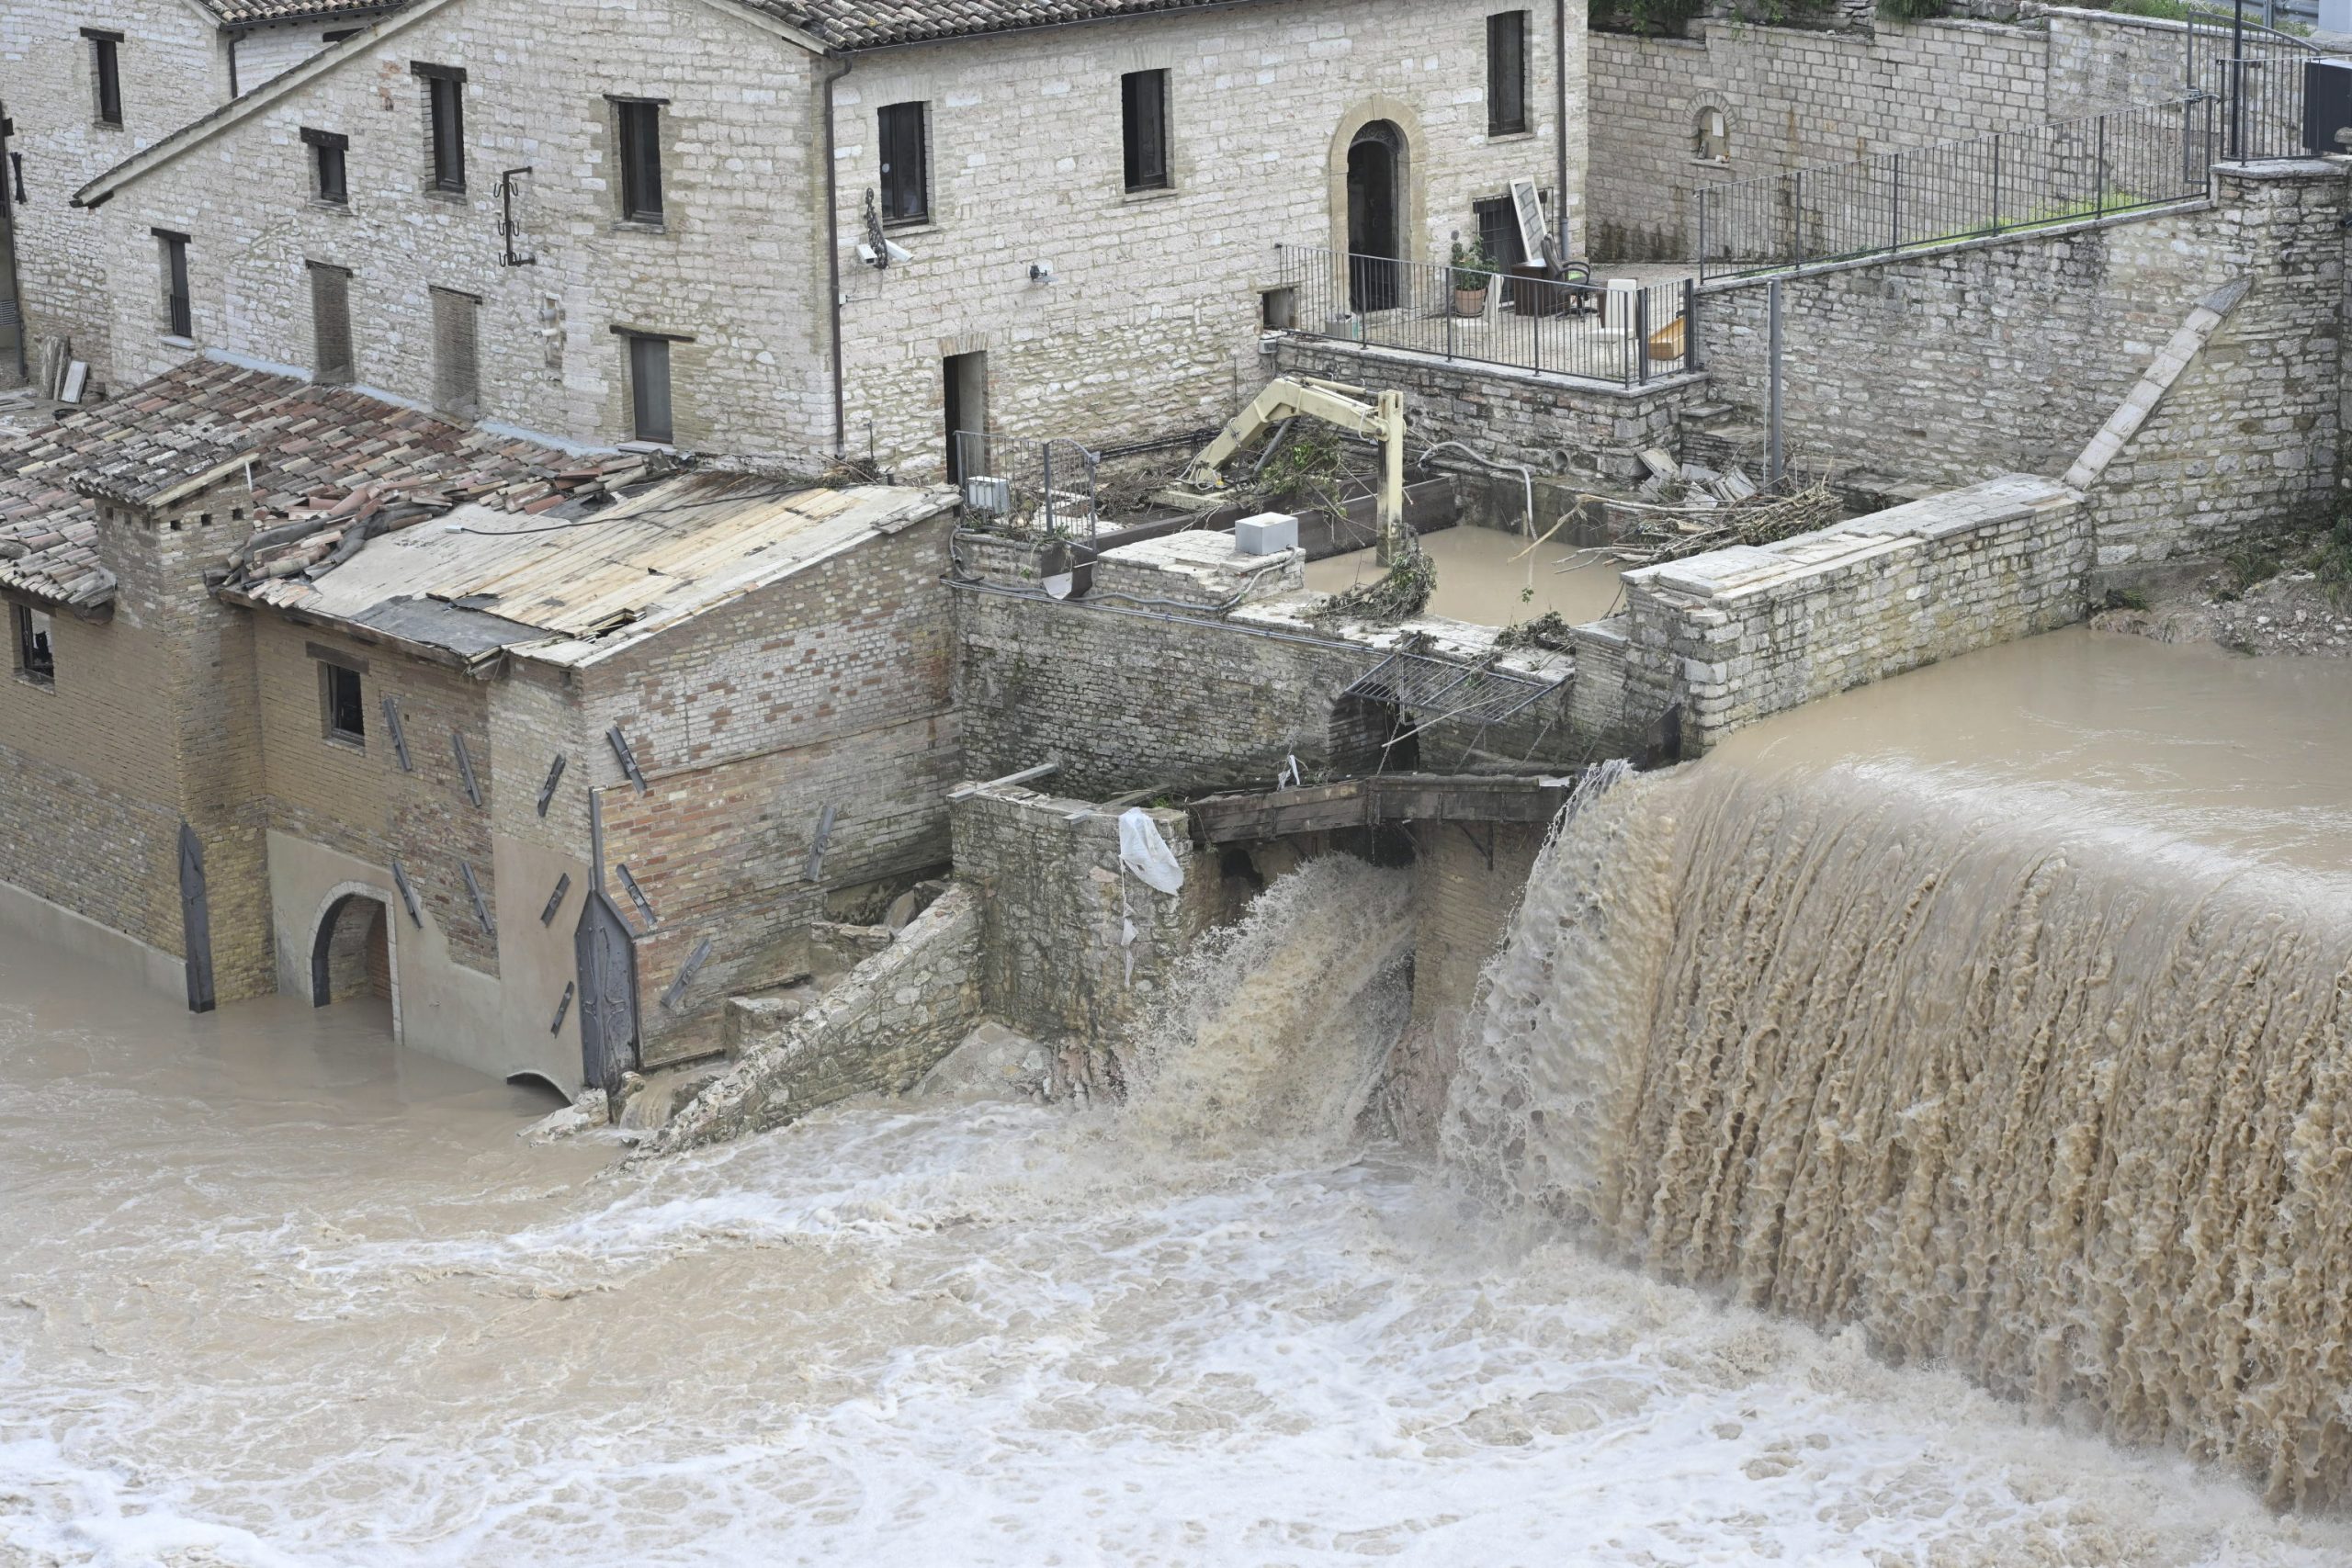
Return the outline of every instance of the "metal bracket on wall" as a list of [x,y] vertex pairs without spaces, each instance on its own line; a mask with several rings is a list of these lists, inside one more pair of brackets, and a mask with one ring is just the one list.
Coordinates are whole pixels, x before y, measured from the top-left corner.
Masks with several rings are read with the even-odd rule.
[[423,924],[418,897],[401,863],[396,859],[390,863],[390,869],[398,890],[414,925],[421,930]]
[[477,879],[468,861],[460,860],[461,874],[469,895],[478,920],[485,933],[494,940],[496,936],[495,922],[489,909]]
[[396,698],[388,694],[381,699],[380,705],[400,768],[404,773],[412,773],[413,769],[404,737],[404,732]]
[[628,740],[619,727],[616,725],[608,731],[607,739],[622,768],[639,795],[646,793],[648,785]]
[[541,919],[543,926],[549,926],[560,910],[569,891],[571,881],[568,872],[560,874],[544,908]]
[[537,816],[546,818],[558,785],[567,766],[567,755],[560,752],[555,757],[546,780],[538,795],[537,804]]
[[500,177],[501,229],[503,250],[502,265],[510,267],[536,265],[536,256],[518,253],[515,243],[519,223],[515,214],[515,182],[518,177],[530,175],[533,171],[528,165],[503,171]]
[[661,1005],[667,1010],[676,1012],[686,990],[699,973],[712,952],[712,939],[705,938],[695,948],[661,999]]
[[830,804],[823,808],[813,837],[803,879],[813,884],[820,879],[823,861],[836,819],[837,808]]
[[658,928],[659,921],[648,898],[624,862],[616,864],[613,870],[645,920],[649,930]]
[[567,1016],[576,990],[576,981],[567,983],[549,1029],[550,1035],[560,1033]]
[[473,806],[479,808],[484,804],[462,732],[452,729],[454,753],[466,794]]

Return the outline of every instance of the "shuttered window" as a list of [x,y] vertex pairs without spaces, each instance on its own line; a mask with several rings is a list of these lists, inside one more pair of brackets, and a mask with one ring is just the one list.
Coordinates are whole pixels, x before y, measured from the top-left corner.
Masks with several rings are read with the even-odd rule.
[[1487,58],[1489,135],[1523,133],[1529,130],[1527,107],[1527,42],[1529,12],[1512,11],[1490,16],[1487,20]]
[[636,440],[669,445],[674,440],[671,388],[670,341],[658,336],[629,334],[625,338],[629,358],[632,431]]
[[430,292],[435,339],[435,407],[441,412],[459,419],[474,419],[480,412],[478,326],[480,300],[471,295],[435,288]]
[[124,36],[119,32],[84,28],[83,36],[90,42],[96,116],[100,123],[117,127],[123,126],[124,118],[120,87],[119,48]]
[[334,385],[349,383],[355,377],[349,311],[349,272],[339,266],[313,262],[308,264],[313,336],[312,377],[318,383]]
[[622,218],[631,221],[660,222],[664,216],[660,138],[661,103],[650,100],[616,100],[620,173]]
[[430,188],[461,193],[466,187],[463,111],[463,95],[468,74],[463,68],[418,62],[412,65],[412,73],[422,81],[425,91],[426,134]]
[[1169,74],[1165,70],[1127,73],[1122,80],[1125,188],[1131,191],[1165,188],[1170,186],[1168,94]]
[[348,203],[345,156],[348,138],[342,134],[305,128],[300,132],[301,140],[311,148],[313,177],[313,197],[319,200],[340,205]]
[[188,236],[161,229],[153,231],[158,243],[164,305],[164,322],[166,333],[175,338],[192,339],[192,314],[187,251]]
[[878,113],[881,164],[881,213],[885,224],[909,224],[928,220],[931,209],[926,103],[915,102],[883,107]]

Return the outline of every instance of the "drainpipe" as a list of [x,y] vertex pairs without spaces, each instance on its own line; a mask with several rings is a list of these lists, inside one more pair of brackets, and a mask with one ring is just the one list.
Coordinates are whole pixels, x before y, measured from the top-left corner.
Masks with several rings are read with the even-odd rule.
[[1570,247],[1565,232],[1569,194],[1566,189],[1568,171],[1566,115],[1568,105],[1567,73],[1567,0],[1555,0],[1555,194],[1557,209],[1555,226],[1560,233],[1560,255],[1564,264],[1570,257]]
[[846,442],[845,378],[842,342],[843,310],[841,279],[841,244],[836,160],[835,88],[854,66],[854,57],[842,56],[839,70],[825,77],[823,93],[825,180],[827,203],[828,262],[827,274],[830,292],[831,351],[834,434],[833,454],[837,460],[844,454]]

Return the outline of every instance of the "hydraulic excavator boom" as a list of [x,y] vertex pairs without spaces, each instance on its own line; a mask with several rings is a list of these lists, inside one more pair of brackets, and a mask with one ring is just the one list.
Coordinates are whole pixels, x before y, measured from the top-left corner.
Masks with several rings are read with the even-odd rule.
[[1306,378],[1284,378],[1272,380],[1194,460],[1187,473],[1187,483],[1200,491],[1214,491],[1225,487],[1224,467],[1268,428],[1294,417],[1311,417],[1381,443],[1385,468],[1375,511],[1379,562],[1393,565],[1408,548],[1404,515],[1405,411],[1403,393],[1392,389],[1375,393],[1360,387]]

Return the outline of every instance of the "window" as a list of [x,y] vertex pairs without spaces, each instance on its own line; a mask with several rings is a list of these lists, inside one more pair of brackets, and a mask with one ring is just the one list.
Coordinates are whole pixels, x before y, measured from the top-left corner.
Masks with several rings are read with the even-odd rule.
[[1296,288],[1292,287],[1270,288],[1261,291],[1261,327],[1268,331],[1287,331],[1296,328]]
[[1710,107],[1701,109],[1696,117],[1693,134],[1693,156],[1700,161],[1724,163],[1729,162],[1729,144],[1726,120],[1721,109]]
[[119,50],[124,36],[119,32],[85,28],[82,35],[91,43],[96,116],[100,123],[119,128],[124,122],[121,98]]
[[886,225],[914,224],[930,219],[930,199],[927,104],[917,102],[883,107],[878,113],[881,162],[881,214]]
[[1490,135],[1521,134],[1528,130],[1526,50],[1529,14],[1523,10],[1491,15],[1487,20],[1487,95]]
[[[322,658],[320,662],[323,733],[330,739],[364,745],[366,729],[361,666]],[[313,658],[321,652],[313,646]]]
[[37,684],[52,685],[54,681],[54,666],[51,633],[51,621],[49,614],[20,604],[10,607],[16,653],[16,670],[25,679]]
[[413,62],[412,73],[424,83],[429,179],[428,189],[462,193],[466,188],[463,124],[463,93],[468,75],[463,68]]
[[1123,99],[1125,187],[1129,192],[1170,187],[1168,101],[1169,73],[1163,70],[1128,73],[1122,79]]
[[627,220],[659,224],[664,216],[659,130],[661,102],[657,100],[616,100],[620,174],[621,216]]
[[628,355],[631,395],[631,423],[635,440],[668,445],[673,440],[670,355],[671,340],[659,336],[631,333],[625,335]]
[[316,200],[340,205],[347,203],[347,186],[345,165],[347,137],[343,134],[305,128],[300,132],[301,141],[311,147],[313,176],[313,195]]
[[313,335],[313,378],[321,384],[345,384],[354,378],[354,358],[351,339],[348,291],[350,275],[346,268],[313,262],[307,264],[310,286]]
[[182,339],[192,339],[192,313],[187,257],[188,236],[159,229],[153,231],[158,243],[164,310],[164,325],[168,335]]
[[451,416],[469,420],[478,416],[480,394],[478,325],[480,300],[476,296],[434,287],[429,289],[435,344],[435,408]]

